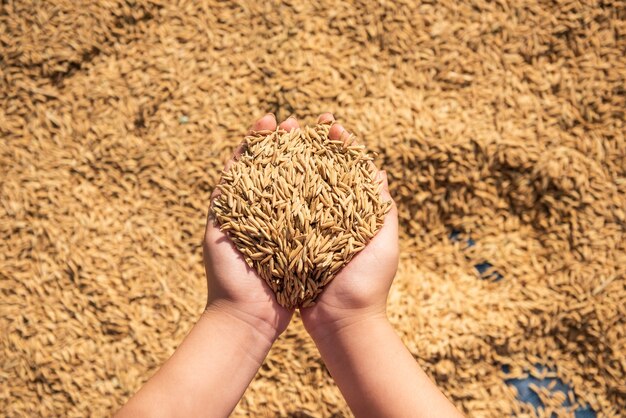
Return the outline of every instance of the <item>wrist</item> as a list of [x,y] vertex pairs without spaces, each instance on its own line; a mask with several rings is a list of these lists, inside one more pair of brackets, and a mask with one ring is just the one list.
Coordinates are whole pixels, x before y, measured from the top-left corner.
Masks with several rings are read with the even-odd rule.
[[386,314],[385,305],[381,306],[373,306],[365,308],[344,310],[339,310],[333,309],[329,311],[318,307],[308,312],[302,312],[302,317],[305,328],[312,338],[316,343],[325,339],[331,338],[339,334],[342,330],[369,324],[380,323],[389,323]]
[[230,329],[238,330],[241,335],[246,335],[250,342],[261,349],[269,349],[280,333],[280,331],[268,321],[250,313],[231,302],[223,300],[215,300],[208,303],[202,315],[203,319],[215,320],[225,324]]

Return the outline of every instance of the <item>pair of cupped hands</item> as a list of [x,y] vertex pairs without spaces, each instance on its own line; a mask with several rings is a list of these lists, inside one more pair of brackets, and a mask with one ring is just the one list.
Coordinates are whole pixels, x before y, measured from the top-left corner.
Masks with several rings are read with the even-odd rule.
[[[384,220],[384,225],[363,250],[350,261],[325,288],[312,307],[300,309],[304,326],[314,339],[321,338],[353,323],[373,317],[386,317],[386,299],[398,266],[398,231],[397,210],[390,196],[385,171],[378,171],[377,177],[383,184],[381,195],[383,201],[391,201],[391,208]],[[279,304],[270,288],[254,269],[249,267],[226,233],[221,231],[209,213],[203,244],[204,258],[208,287],[207,311],[219,311],[238,319],[272,342],[287,328],[294,313],[294,309],[286,309]],[[274,114],[267,114],[253,124],[250,131],[274,130],[278,127],[286,131],[299,128],[299,123],[293,116],[278,124]],[[349,135],[342,125],[336,122],[332,113],[324,113],[318,118],[318,123],[332,123],[328,137],[333,140],[345,140]],[[240,146],[226,165],[225,170],[238,158],[242,151]]]

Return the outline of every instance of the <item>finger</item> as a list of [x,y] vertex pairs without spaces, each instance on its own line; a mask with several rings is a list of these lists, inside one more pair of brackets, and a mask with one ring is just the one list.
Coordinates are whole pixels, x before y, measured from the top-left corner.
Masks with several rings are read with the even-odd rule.
[[[216,224],[212,211],[212,201],[211,204],[209,208],[206,220],[205,235],[205,242],[209,236],[209,234],[215,233],[215,229],[219,229],[219,228]],[[213,194],[215,194],[217,190],[217,188],[215,188],[211,197],[213,200]]]
[[[276,129],[277,123],[274,114],[268,112],[267,114],[255,121],[248,131],[248,135],[261,131],[268,130],[272,131]],[[211,206],[214,200],[219,196],[221,191],[216,184],[210,196],[210,201],[209,210],[207,218],[207,231],[219,231],[219,228],[214,223],[211,214]],[[227,172],[242,154],[245,149],[245,141],[240,143],[234,151],[231,159],[227,161],[221,173]],[[222,182],[221,177],[218,184]]]
[[210,209],[209,213],[207,217],[205,232],[205,240],[207,239],[213,241],[219,238],[227,235],[226,232],[221,231],[220,227],[217,222]]
[[231,167],[239,158],[243,153],[245,149],[245,143],[241,143],[235,150],[231,159],[226,162],[224,167],[222,171],[222,173],[227,172]]
[[331,140],[344,140],[344,136],[348,138],[349,134],[345,128],[340,124],[336,123],[330,128],[328,136]]
[[211,194],[210,196],[210,200],[211,202],[220,195],[221,192],[218,186],[216,185],[213,189]]
[[276,129],[277,122],[275,117],[273,113],[268,113],[256,121],[249,130],[248,135],[258,131],[270,130],[272,131]]
[[[249,130],[248,135],[254,134],[256,132],[265,131],[267,130],[272,131],[276,129],[276,125],[277,123],[274,114],[270,113],[267,114],[255,121]],[[234,151],[233,155],[229,161],[227,161],[224,167],[223,172],[227,172],[230,168],[238,159],[241,156],[245,149],[245,141],[242,141],[237,147]]]
[[384,219],[383,229],[388,233],[392,233],[390,234],[397,237],[398,221],[398,216],[397,207],[389,191],[388,178],[386,170],[379,170],[377,174],[377,179],[382,182],[381,197],[384,202],[389,202],[390,206],[388,211]]
[[245,149],[245,142],[241,142],[233,152],[231,159],[226,162],[222,172],[224,172],[228,171],[232,165],[236,162],[243,153]]
[[[211,220],[212,216],[213,206],[216,199],[218,199],[221,194],[221,190],[218,183],[213,189],[209,198],[209,204],[207,220],[207,224],[208,226],[208,221]],[[220,182],[221,184],[221,179]]]
[[381,198],[382,196],[384,202],[391,201],[392,201],[392,198],[389,191],[388,179],[387,174],[385,170],[379,170],[376,176],[377,181],[379,181],[382,185],[383,186],[381,190]]
[[319,124],[328,123],[332,123],[336,120],[335,119],[333,114],[329,112],[325,112],[319,116],[318,121]]
[[[332,140],[340,140],[345,142],[350,141],[350,144],[346,145],[356,144],[354,145],[361,145],[360,141],[349,133],[340,123],[336,123],[332,125],[329,131],[328,137]],[[368,165],[372,173],[377,173],[378,169],[371,160]]]
[[300,127],[298,122],[297,119],[293,116],[291,116],[288,118],[279,125],[279,129],[280,128],[288,132],[289,132],[294,129],[296,129]]

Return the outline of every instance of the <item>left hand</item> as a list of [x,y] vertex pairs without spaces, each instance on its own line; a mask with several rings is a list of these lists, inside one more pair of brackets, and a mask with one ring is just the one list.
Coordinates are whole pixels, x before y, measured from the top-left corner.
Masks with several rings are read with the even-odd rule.
[[[204,262],[208,286],[207,311],[216,310],[225,312],[248,323],[260,331],[264,332],[269,339],[274,340],[285,330],[295,310],[283,308],[277,301],[273,292],[261,277],[246,262],[226,233],[222,232],[209,213],[203,245]],[[251,131],[276,130],[277,122],[273,114],[267,114],[253,124]],[[288,131],[298,127],[297,121],[292,116],[280,124],[280,128]],[[243,151],[240,146],[235,152],[232,159],[226,164],[225,171]]]

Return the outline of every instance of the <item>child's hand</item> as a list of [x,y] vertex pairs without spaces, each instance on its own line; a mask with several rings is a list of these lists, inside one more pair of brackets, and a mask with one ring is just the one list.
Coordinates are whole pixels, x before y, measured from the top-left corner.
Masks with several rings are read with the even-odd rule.
[[[272,291],[254,269],[249,267],[226,233],[220,231],[213,218],[209,215],[203,243],[204,261],[208,285],[208,295],[207,310],[222,310],[264,332],[272,341],[280,335],[287,326],[293,314],[293,310],[288,310],[279,305]],[[266,130],[275,130],[277,123],[275,118],[272,114],[268,114],[255,122],[251,129],[255,131]],[[281,128],[288,130],[298,125],[294,118],[289,118],[281,124]],[[226,164],[225,171],[240,154],[242,150],[238,148],[235,152],[233,159]]]
[[[287,326],[294,312],[278,305],[273,293],[265,283],[246,263],[227,235],[221,232],[209,215],[203,245],[205,266],[208,285],[208,300],[206,310],[168,361],[118,413],[118,417],[160,416],[229,416],[266,357],[274,341]],[[273,115],[266,115],[255,123],[251,129],[256,130],[276,129],[276,121]],[[280,125],[286,130],[297,122],[291,118]],[[233,158],[237,157],[243,149],[239,148]]]
[[[268,353],[273,342],[288,325],[293,312],[280,306],[270,288],[246,263],[227,235],[221,232],[209,215],[204,242],[204,259],[208,285],[207,309],[172,356],[150,380],[118,413],[119,417],[167,415],[176,416],[198,416],[210,413],[216,416],[229,416]],[[313,337],[327,366],[356,416],[461,416],[422,371],[386,319],[385,308],[388,291],[396,271],[398,260],[397,211],[393,203],[381,229],[365,248],[337,275],[320,296],[315,306],[301,310],[304,324]],[[253,125],[253,130],[275,130],[276,122],[274,115],[266,115]],[[299,127],[294,117],[281,123],[281,128],[288,130]],[[340,139],[344,130],[340,125],[334,125],[330,135],[333,139]],[[330,113],[320,116],[321,123],[335,121]],[[391,201],[383,174],[384,187],[381,197]]]
[[[386,299],[397,269],[399,256],[397,210],[389,194],[386,175],[379,171],[379,177],[383,182],[382,199],[391,202],[391,207],[380,230],[360,253],[355,256],[324,289],[313,307],[300,309],[304,325],[313,338],[331,375],[334,379],[355,416],[461,417],[461,415],[421,369],[412,355],[403,344],[386,317]],[[340,139],[345,131],[341,125],[335,124],[328,135],[333,139]],[[320,116],[320,121],[333,122],[334,118],[330,113]]]
[[[351,260],[327,286],[318,298],[315,306],[301,309],[302,318],[305,326],[314,339],[335,331],[354,322],[374,316],[385,318],[386,299],[398,266],[398,230],[397,209],[389,194],[386,174],[379,170],[378,175],[384,186],[381,194],[384,201],[391,201],[391,208],[384,221],[384,225],[364,249]],[[328,133],[332,140],[346,138],[348,134],[341,125],[335,124]],[[320,122],[334,122],[333,114],[326,113],[320,116]]]

